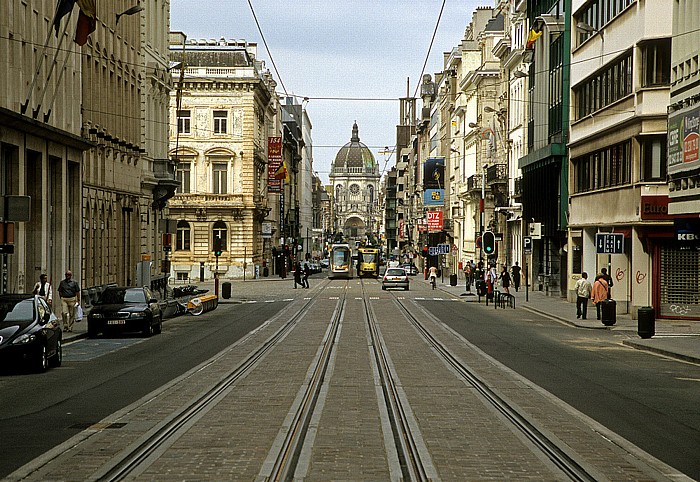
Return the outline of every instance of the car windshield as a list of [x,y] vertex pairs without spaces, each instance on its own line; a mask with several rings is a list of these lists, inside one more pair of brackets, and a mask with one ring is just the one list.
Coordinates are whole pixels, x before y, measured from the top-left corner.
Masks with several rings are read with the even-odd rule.
[[96,304],[109,304],[132,303],[145,303],[145,297],[142,289],[130,289],[108,288],[103,293],[99,300]]
[[405,270],[401,268],[389,268],[386,273],[386,275],[391,276],[401,276],[405,275]]
[[14,299],[8,300],[6,299],[0,300],[0,323],[14,323],[18,321],[26,321],[35,319],[34,312],[34,305],[33,301],[30,297],[29,299]]

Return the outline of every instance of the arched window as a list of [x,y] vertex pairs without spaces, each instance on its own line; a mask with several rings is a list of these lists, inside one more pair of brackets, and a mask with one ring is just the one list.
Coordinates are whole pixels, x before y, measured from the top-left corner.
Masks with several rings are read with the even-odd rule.
[[[219,220],[214,223],[212,232],[213,238],[220,238],[222,241],[221,246],[223,251],[227,251],[228,242],[227,241],[227,227],[224,221]],[[212,245],[213,247],[213,240]]]
[[186,221],[178,221],[177,225],[176,244],[175,250],[190,250],[190,243],[191,231],[189,223]]

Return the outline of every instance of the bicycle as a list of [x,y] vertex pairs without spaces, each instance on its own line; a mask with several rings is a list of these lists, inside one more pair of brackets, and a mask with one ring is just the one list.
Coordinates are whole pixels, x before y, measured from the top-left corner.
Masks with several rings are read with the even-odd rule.
[[436,288],[436,277],[434,276],[430,276],[430,283],[432,287],[432,290],[435,290]]

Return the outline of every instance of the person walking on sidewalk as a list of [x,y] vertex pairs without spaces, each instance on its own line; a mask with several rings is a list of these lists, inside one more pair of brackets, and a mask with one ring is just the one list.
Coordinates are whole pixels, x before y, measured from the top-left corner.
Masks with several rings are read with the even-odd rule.
[[613,285],[613,281],[611,276],[607,273],[607,269],[602,267],[601,271],[601,275],[605,280],[607,284],[608,289],[608,293],[607,295],[608,299],[611,299],[611,289]]
[[75,321],[75,317],[76,305],[80,303],[80,287],[78,283],[72,279],[72,272],[68,269],[65,273],[65,278],[59,283],[58,292],[61,298],[61,308],[63,327],[63,332],[72,332],[73,325]]
[[32,292],[35,295],[39,295],[52,307],[53,293],[52,287],[48,280],[46,274],[40,274],[40,280],[35,285]]
[[588,300],[591,296],[592,286],[588,280],[588,276],[587,272],[583,272],[581,278],[575,283],[575,290],[577,297],[576,306],[577,314],[577,318],[587,319],[587,308]]
[[594,305],[596,305],[597,319],[601,320],[602,303],[601,302],[608,299],[608,287],[607,283],[602,274],[597,275],[592,288],[591,295]]
[[515,289],[516,292],[518,292],[520,286],[521,278],[521,268],[518,263],[517,260],[511,269],[513,285]]

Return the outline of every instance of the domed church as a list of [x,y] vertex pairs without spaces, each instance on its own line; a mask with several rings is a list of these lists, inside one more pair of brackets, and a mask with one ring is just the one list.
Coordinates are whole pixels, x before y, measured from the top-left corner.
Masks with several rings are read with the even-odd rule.
[[335,231],[341,231],[350,240],[364,240],[367,233],[378,234],[381,216],[379,212],[378,190],[380,178],[379,167],[373,155],[368,147],[360,141],[358,125],[354,122],[350,141],[339,150],[331,167],[329,178],[334,190]]

